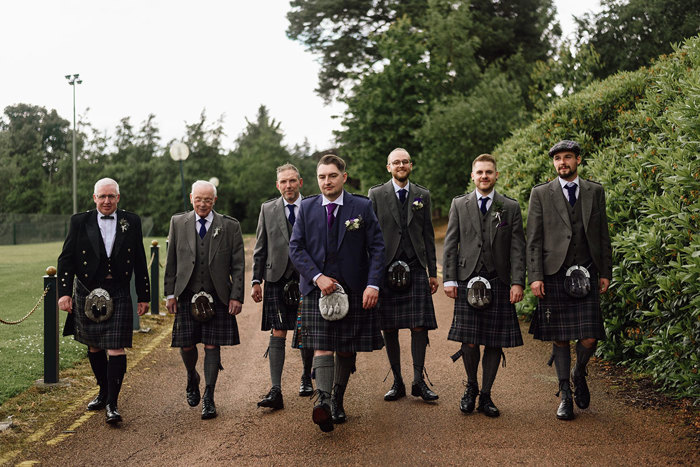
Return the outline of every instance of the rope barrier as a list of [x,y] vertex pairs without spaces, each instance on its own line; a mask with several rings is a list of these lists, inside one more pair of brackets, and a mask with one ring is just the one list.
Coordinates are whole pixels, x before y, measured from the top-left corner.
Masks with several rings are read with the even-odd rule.
[[15,325],[19,324],[27,319],[38,307],[41,304],[49,290],[49,287],[46,287],[42,295],[37,303],[32,310],[29,311],[24,317],[19,320],[15,321],[7,321],[0,318],[0,323],[8,325]]
[[148,263],[147,269],[151,270],[150,269],[155,256],[155,253],[152,253],[150,259]]

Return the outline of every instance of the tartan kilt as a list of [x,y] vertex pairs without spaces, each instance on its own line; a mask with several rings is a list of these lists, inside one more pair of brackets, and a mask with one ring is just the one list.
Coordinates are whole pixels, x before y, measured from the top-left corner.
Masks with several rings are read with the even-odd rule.
[[277,282],[270,282],[266,281],[264,285],[263,304],[261,330],[268,331],[272,329],[281,330],[292,330],[296,328],[298,307],[289,307],[284,303],[283,294],[283,290],[287,281],[282,280]]
[[300,305],[301,324],[300,329],[295,330],[293,341],[300,348],[346,352],[369,352],[383,348],[384,342],[381,332],[379,314],[376,307],[367,311],[362,308],[362,293],[348,293],[350,308],[346,317],[336,321],[327,321],[321,315],[319,309],[320,290],[316,289],[302,298]]
[[521,333],[515,307],[510,301],[510,287],[497,278],[490,279],[492,298],[492,303],[485,309],[476,309],[469,304],[467,299],[468,291],[467,286],[468,280],[458,282],[458,293],[454,306],[454,316],[448,336],[448,340],[491,347],[515,347],[523,345]]
[[77,341],[89,346],[101,349],[119,349],[132,346],[133,330],[133,308],[130,293],[130,284],[115,284],[105,283],[100,286],[108,292],[113,302],[113,315],[106,321],[95,323],[86,316],[84,310],[86,298],[90,291],[79,285],[76,289],[73,311],[75,327],[74,337]]
[[227,346],[238,345],[240,342],[236,317],[228,313],[228,305],[220,302],[216,294],[211,294],[214,298],[214,307],[215,313],[211,320],[204,323],[194,320],[191,314],[191,304],[192,292],[185,290],[177,300],[177,311],[173,325],[172,338],[172,347],[189,347],[198,343],[208,345]]
[[421,327],[431,330],[438,328],[427,274],[418,261],[409,264],[411,285],[408,290],[400,292],[393,291],[385,284],[380,293],[380,298],[378,308],[381,319],[381,330],[410,329]]
[[[546,341],[564,341],[585,338],[605,339],[606,337],[600,305],[600,300],[598,282],[598,272],[593,267],[588,268],[591,276],[591,291],[586,297],[580,298],[569,297],[566,293],[564,287],[566,267],[562,267],[558,273],[544,276],[545,295],[543,299],[539,299],[537,307],[533,315],[529,331],[535,339]],[[549,320],[546,314],[549,310]]]

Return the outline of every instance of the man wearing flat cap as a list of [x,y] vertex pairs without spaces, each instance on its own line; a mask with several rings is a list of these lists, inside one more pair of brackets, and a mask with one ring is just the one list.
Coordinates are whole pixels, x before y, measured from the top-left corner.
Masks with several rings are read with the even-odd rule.
[[[597,340],[605,337],[600,305],[600,294],[607,291],[612,275],[612,252],[608,229],[604,189],[600,184],[579,178],[577,170],[582,161],[580,146],[575,141],[563,140],[553,146],[549,153],[558,176],[555,180],[535,186],[531,192],[527,224],[527,266],[529,283],[534,295],[539,299],[529,331],[536,339],[553,342],[552,358],[559,382],[560,403],[556,415],[561,421],[574,419],[573,402],[582,410],[586,409],[591,401],[586,381],[586,365],[595,351]],[[576,362],[571,371],[570,340],[575,340]],[[571,382],[575,385],[572,402]]]

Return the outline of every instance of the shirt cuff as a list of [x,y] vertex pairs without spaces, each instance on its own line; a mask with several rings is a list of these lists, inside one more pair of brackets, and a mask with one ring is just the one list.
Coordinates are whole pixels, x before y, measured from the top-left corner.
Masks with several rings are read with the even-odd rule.
[[448,287],[458,287],[458,282],[456,281],[447,281],[443,283],[443,288]]
[[378,287],[374,285],[367,285],[368,288],[371,288],[376,290],[379,291],[379,287]]
[[321,273],[319,273],[313,277],[312,281],[314,285],[315,286],[316,286],[316,282],[318,278],[323,274]]
[[175,297],[174,293],[173,295],[168,295],[167,294],[166,299],[170,300],[168,299],[174,299]]

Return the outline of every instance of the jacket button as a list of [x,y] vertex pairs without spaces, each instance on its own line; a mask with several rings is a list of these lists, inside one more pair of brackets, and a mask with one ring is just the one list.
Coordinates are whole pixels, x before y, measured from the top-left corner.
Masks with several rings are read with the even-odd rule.
[[87,264],[87,262],[84,262],[83,265],[86,266]]
[[84,254],[87,252],[84,250],[82,250],[82,253]]
[[87,278],[88,276],[88,274],[85,274],[84,277]]

